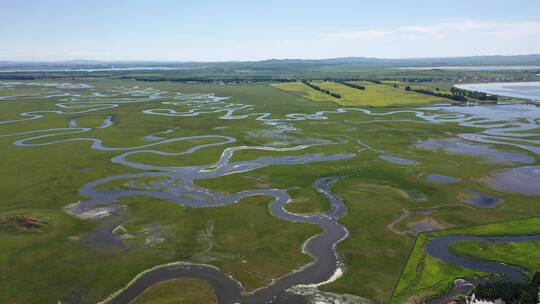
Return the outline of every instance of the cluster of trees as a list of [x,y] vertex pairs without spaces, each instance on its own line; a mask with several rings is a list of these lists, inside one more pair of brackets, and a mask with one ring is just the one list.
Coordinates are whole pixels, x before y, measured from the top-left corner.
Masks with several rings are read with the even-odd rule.
[[248,83],[271,82],[295,82],[297,79],[283,78],[275,78],[270,76],[252,77],[209,77],[203,76],[199,77],[179,76],[157,75],[137,76],[128,75],[124,76],[115,77],[119,79],[124,79],[140,81],[151,82],[158,82],[162,81],[194,83],[226,83],[230,84],[237,83]]
[[490,300],[502,299],[505,303],[514,304],[535,304],[539,301],[538,297],[540,285],[540,273],[535,273],[532,279],[528,283],[522,284],[518,284],[510,282],[502,281],[493,282],[482,285],[478,285],[473,291],[477,299]]
[[339,99],[342,97],[341,95],[330,91],[330,90],[325,89],[313,84],[306,80],[302,80],[302,83],[316,90],[331,96]]
[[416,83],[429,82],[435,82],[443,80],[439,78],[424,77],[420,78],[406,77],[408,78],[402,78],[401,81],[406,82]]
[[1,75],[0,78],[0,80],[9,80],[13,81],[18,80],[37,80],[41,79],[40,77],[36,76],[28,75],[30,76],[20,75]]
[[409,86],[406,86],[405,89],[407,91],[412,91],[423,94],[439,97],[451,99],[457,101],[466,102],[467,100],[466,96],[461,95],[449,94],[436,92],[431,90],[425,89],[413,89]]
[[452,86],[451,91],[453,95],[460,95],[469,97],[480,100],[489,100],[496,101],[498,100],[498,96],[494,95],[489,95],[483,92],[465,90],[454,87],[453,88]]
[[363,86],[358,84],[354,84],[343,81],[337,81],[335,82],[343,85],[348,86],[349,86],[349,87],[361,90],[366,90],[366,87]]
[[364,80],[372,83],[375,84],[379,84],[383,83],[379,80],[369,79]]

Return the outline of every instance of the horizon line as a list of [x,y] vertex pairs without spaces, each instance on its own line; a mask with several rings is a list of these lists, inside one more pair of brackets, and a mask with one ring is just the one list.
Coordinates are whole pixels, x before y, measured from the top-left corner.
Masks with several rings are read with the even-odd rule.
[[173,60],[151,59],[58,59],[54,60],[32,59],[0,59],[0,63],[65,63],[74,62],[117,63],[133,63],[137,62],[154,63],[223,63],[232,62],[245,63],[252,62],[275,61],[285,61],[289,60],[304,61],[322,61],[327,60],[350,59],[386,60],[413,60],[446,59],[472,58],[479,57],[517,57],[540,56],[540,53],[530,53],[526,54],[518,54],[504,55],[498,54],[476,55],[452,56],[404,57],[380,57],[358,56],[329,57],[321,58],[271,58],[261,59],[245,60],[241,59],[225,60]]

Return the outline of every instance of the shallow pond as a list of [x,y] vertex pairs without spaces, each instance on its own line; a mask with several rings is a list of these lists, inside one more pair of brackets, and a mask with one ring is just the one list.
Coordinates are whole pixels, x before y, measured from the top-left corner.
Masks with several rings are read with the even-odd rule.
[[523,167],[514,168],[504,171],[503,171],[485,179],[486,182],[493,188],[497,190],[503,191],[520,193],[530,195],[540,195],[540,166],[527,166]]
[[414,147],[432,150],[442,150],[453,153],[460,154],[480,156],[483,157],[492,162],[499,163],[520,163],[531,164],[535,162],[535,159],[527,155],[515,152],[507,152],[496,149],[489,145],[468,143],[462,140],[456,139],[445,139],[443,140],[430,140],[420,141],[415,144]]
[[443,184],[460,182],[462,179],[444,175],[438,174],[433,173],[426,176],[426,179],[431,182]]
[[400,157],[396,156],[388,155],[384,154],[386,155],[380,155],[379,158],[388,162],[401,165],[414,165],[419,163],[416,161]]
[[474,204],[476,207],[481,208],[491,208],[495,206],[498,202],[499,200],[495,198],[473,191],[467,191],[470,196],[468,200],[468,202]]

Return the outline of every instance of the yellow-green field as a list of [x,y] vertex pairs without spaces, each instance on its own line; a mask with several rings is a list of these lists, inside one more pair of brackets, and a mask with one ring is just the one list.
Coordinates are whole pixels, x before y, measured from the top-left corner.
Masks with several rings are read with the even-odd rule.
[[[432,83],[431,85],[427,84],[409,83],[401,81],[395,80],[383,80],[382,84],[390,86],[392,86],[396,84],[399,86],[399,89],[403,89],[407,86],[410,86],[413,90],[424,89],[435,91],[433,90],[438,89],[438,92],[446,94],[451,94],[451,91],[448,89],[448,84],[449,83],[444,84],[440,83]],[[451,88],[454,84],[449,85]],[[438,97],[434,97],[432,98],[436,98]]]
[[406,84],[400,83],[399,88],[395,88],[389,83],[375,84],[370,82],[360,81],[356,81],[350,82],[366,87],[366,90],[355,89],[339,83],[328,81],[313,81],[314,84],[322,88],[327,89],[334,93],[340,94],[342,98],[335,98],[311,88],[300,82],[294,82],[273,84],[271,86],[296,94],[313,101],[332,101],[343,106],[384,106],[407,105],[424,104],[436,102],[451,102],[447,99],[404,90]]
[[527,269],[531,274],[540,270],[540,241],[511,242],[509,243],[490,243],[470,241],[462,241],[453,245],[452,249],[460,254],[472,257],[472,258],[477,259],[495,261],[502,261],[508,264],[519,265]]
[[313,101],[323,101],[338,102],[338,99],[323,93],[311,88],[304,84],[300,82],[286,82],[282,83],[270,84],[274,87],[303,97]]

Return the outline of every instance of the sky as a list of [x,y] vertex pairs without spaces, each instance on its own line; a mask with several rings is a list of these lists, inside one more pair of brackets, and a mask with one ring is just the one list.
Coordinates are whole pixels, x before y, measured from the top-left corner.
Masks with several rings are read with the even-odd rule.
[[286,0],[221,0],[152,0],[79,0],[0,0],[0,60],[21,60],[44,61],[85,59],[94,60],[216,61],[298,58],[374,57],[385,58],[443,57],[479,55],[511,55],[540,53],[540,0],[386,0],[382,1],[348,0]]

